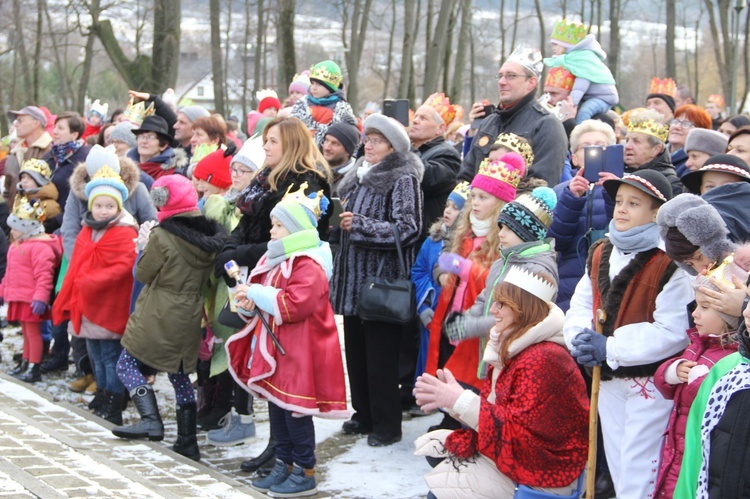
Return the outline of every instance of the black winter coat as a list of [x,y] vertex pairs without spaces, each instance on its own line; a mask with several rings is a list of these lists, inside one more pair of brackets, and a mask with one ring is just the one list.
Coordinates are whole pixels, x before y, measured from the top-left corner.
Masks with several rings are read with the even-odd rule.
[[660,155],[651,161],[637,168],[625,167],[625,173],[633,173],[640,170],[647,170],[645,169],[656,171],[664,175],[671,184],[673,197],[676,196],[684,191],[684,187],[676,173],[676,169],[672,166],[670,156],[666,148],[665,148]]
[[442,216],[447,198],[456,184],[457,175],[461,165],[461,157],[457,150],[445,142],[445,138],[439,137],[420,146],[417,150],[424,166],[424,174],[421,184],[424,196],[423,227],[422,233],[425,238],[430,225],[438,218]]

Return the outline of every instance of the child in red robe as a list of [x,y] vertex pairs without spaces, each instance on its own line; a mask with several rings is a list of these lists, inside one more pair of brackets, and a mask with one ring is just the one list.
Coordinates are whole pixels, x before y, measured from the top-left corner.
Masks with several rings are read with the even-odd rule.
[[329,298],[329,281],[332,270],[332,258],[328,243],[321,242],[316,229],[317,219],[328,204],[321,191],[305,198],[306,181],[297,192],[288,194],[271,210],[272,229],[268,250],[251,272],[249,286],[238,286],[239,310],[251,310],[264,316],[285,353],[281,352],[262,321],[255,316],[245,329],[228,340],[226,346],[229,357],[229,369],[239,384],[255,395],[268,399],[272,438],[276,441],[276,465],[269,476],[251,482],[254,489],[281,497],[315,494],[315,436],[312,416],[346,419],[348,415],[342,357],[337,328]]
[[82,220],[84,226],[77,237],[66,278],[53,307],[53,317],[56,324],[69,320],[69,331],[86,339],[87,349],[94,368],[97,385],[104,391],[100,394],[102,402],[96,414],[117,425],[122,425],[122,408],[125,388],[116,373],[116,365],[122,349],[120,342],[130,314],[130,294],[133,284],[133,268],[136,257],[134,239],[138,236],[137,221],[121,207],[128,196],[128,190],[119,175],[111,167],[104,165],[84,187],[89,209]]

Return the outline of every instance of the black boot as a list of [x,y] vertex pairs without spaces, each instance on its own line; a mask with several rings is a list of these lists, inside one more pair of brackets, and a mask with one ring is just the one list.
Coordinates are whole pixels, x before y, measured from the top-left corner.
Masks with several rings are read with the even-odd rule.
[[8,374],[12,376],[17,378],[25,372],[28,368],[28,363],[29,365],[28,359],[21,359],[20,361],[14,369],[8,372]]
[[23,374],[18,376],[19,380],[29,383],[33,383],[41,381],[40,364],[33,364],[29,363],[27,370]]
[[108,394],[101,388],[97,384],[97,389],[95,393],[94,398],[89,402],[87,406],[95,415],[100,416],[99,411],[107,399]]
[[96,414],[109,422],[119,426],[123,424],[122,417],[122,398],[124,397],[124,393],[119,393],[105,392],[104,399]]
[[276,443],[272,434],[266,447],[260,455],[256,457],[241,463],[241,470],[247,472],[254,472],[258,470],[266,464],[271,463],[271,469],[275,463],[275,447]]
[[177,453],[196,461],[200,461],[200,451],[197,443],[196,430],[196,420],[197,408],[196,403],[182,405],[177,407],[176,416],[178,429],[177,430],[177,439],[172,448]]
[[156,398],[153,390],[150,385],[141,385],[131,391],[131,397],[137,410],[141,417],[141,421],[136,424],[128,426],[119,426],[113,429],[112,433],[118,437],[130,439],[138,439],[147,438],[152,441],[159,441],[163,440],[164,434],[164,427],[158,409]]
[[45,374],[60,371],[68,371],[68,360],[67,356],[54,356],[53,356],[41,364],[41,372]]

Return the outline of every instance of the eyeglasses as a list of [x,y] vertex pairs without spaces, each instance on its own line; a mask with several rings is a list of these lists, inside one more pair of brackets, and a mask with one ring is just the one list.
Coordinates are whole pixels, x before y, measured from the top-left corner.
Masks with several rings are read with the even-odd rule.
[[158,136],[156,134],[150,133],[141,133],[136,135],[136,140],[141,141],[153,141],[158,140]]
[[671,127],[674,126],[678,125],[685,129],[695,127],[695,124],[688,120],[671,119],[667,123],[667,125]]
[[507,81],[513,81],[520,78],[528,79],[530,76],[524,74],[508,73],[498,73],[497,78],[498,81],[502,80],[503,78]]
[[245,174],[252,173],[252,171],[247,169],[242,168],[233,166],[230,166],[230,171],[240,176]]
[[383,144],[389,144],[389,143],[386,139],[378,137],[374,137],[366,136],[363,140],[363,144],[367,144],[370,143],[374,146],[377,146]]

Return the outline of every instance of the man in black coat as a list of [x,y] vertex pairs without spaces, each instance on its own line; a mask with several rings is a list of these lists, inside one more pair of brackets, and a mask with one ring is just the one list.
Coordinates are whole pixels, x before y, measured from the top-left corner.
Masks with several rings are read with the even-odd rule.
[[[423,234],[421,240],[425,238],[430,226],[437,218],[442,216],[447,198],[456,183],[457,175],[461,165],[461,157],[457,150],[448,144],[444,138],[447,126],[446,120],[455,118],[455,110],[441,94],[435,94],[424,104],[416,110],[409,132],[413,152],[420,156],[425,170],[421,185],[424,196],[423,227]],[[440,112],[429,103],[441,101]]]
[[476,173],[481,162],[489,155],[490,149],[500,133],[513,133],[528,140],[534,152],[534,164],[530,166],[529,173],[546,181],[550,187],[557,185],[560,181],[567,153],[567,137],[563,126],[559,119],[548,112],[536,99],[536,92],[543,67],[541,54],[537,51],[526,48],[519,48],[514,51],[498,72],[499,103],[497,108],[486,117],[482,101],[473,104],[470,115],[473,120],[481,119],[481,125],[468,131],[466,141],[472,136],[472,144],[464,159],[458,179],[471,181]]

